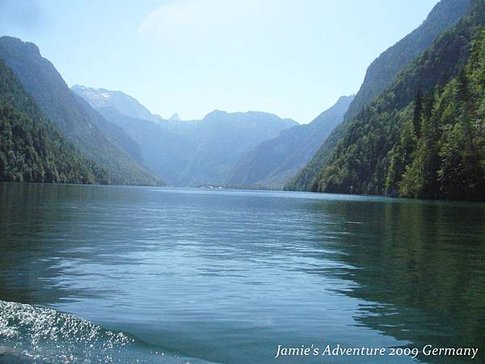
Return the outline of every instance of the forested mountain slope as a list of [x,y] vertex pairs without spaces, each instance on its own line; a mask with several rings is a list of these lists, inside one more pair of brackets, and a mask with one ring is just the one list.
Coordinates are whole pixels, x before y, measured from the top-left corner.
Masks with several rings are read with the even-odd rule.
[[386,89],[389,87],[399,73],[427,48],[431,45],[436,38],[445,30],[456,24],[469,8],[470,0],[441,0],[432,10],[422,25],[384,52],[369,66],[363,83],[344,117],[344,122],[339,125],[335,129],[325,141],[309,163],[285,186],[286,189],[297,190],[310,190],[315,184],[315,178],[328,161],[336,145],[343,137],[349,125],[349,121],[359,113],[365,105],[367,105]]
[[30,94],[42,111],[59,129],[64,136],[69,140],[88,158],[94,161],[100,166],[107,170],[111,183],[122,184],[155,184],[159,182],[129,155],[126,150],[131,151],[136,159],[136,144],[119,128],[111,124],[71,91],[53,65],[46,59],[41,56],[38,48],[33,44],[9,37],[0,37],[0,57],[14,73],[26,91]]
[[357,115],[350,123],[344,137],[338,144],[324,169],[320,171],[314,185],[315,190],[326,192],[366,194],[386,194],[412,197],[473,200],[485,200],[485,69],[485,0],[473,0],[469,13],[453,28],[445,32],[416,60],[401,73],[391,87]]
[[92,162],[83,157],[61,134],[51,122],[47,120],[31,97],[25,91],[11,70],[0,59],[0,181],[52,182],[57,183],[108,183],[108,176],[106,171],[98,167]]
[[77,94],[88,100],[92,107],[96,109],[112,108],[122,115],[135,119],[146,120],[157,122],[163,120],[160,116],[152,114],[148,109],[137,100],[135,98],[120,91],[113,91],[102,88],[96,89],[80,85],[75,85],[70,88]]

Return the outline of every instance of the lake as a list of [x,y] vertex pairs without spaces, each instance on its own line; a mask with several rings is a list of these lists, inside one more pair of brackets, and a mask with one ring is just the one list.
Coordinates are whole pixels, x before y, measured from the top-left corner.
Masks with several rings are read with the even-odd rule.
[[[416,201],[384,198],[287,192],[31,184],[2,183],[0,187],[0,362],[78,362],[247,363],[360,363],[469,362],[470,357],[424,354],[422,348],[479,348],[479,353],[473,362],[485,362],[485,204]],[[385,355],[321,355],[328,348],[385,348]],[[279,345],[302,350],[275,358]],[[415,348],[419,349],[418,356],[405,354]],[[400,349],[399,355],[388,356],[395,349]],[[302,353],[309,346],[311,355]]]

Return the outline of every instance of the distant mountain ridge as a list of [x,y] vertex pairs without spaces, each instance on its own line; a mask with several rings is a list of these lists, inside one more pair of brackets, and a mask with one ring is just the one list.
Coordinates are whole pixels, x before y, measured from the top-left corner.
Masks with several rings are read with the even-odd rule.
[[338,142],[344,137],[351,119],[357,115],[360,111],[386,89],[390,86],[400,72],[407,66],[421,53],[432,44],[435,39],[444,31],[455,25],[463,16],[469,8],[470,0],[441,0],[431,11],[424,22],[416,29],[394,45],[389,48],[374,60],[368,68],[363,83],[349,107],[342,123],[331,133],[311,160],[290,182],[286,184],[285,189],[294,190],[311,190],[315,184],[318,173],[324,168]]
[[[141,146],[143,159],[150,170],[170,185],[181,186],[196,186],[209,184],[224,185],[231,170],[240,158],[263,141],[278,136],[280,132],[298,124],[294,120],[284,119],[272,114],[254,111],[229,113],[224,111],[216,110],[208,114],[200,121],[159,120],[155,122],[147,119],[140,119],[123,113],[125,109],[112,102],[112,98],[103,98],[103,102],[99,102],[96,91],[84,86],[77,86],[72,89],[86,100],[102,114],[105,118],[121,128]],[[112,91],[104,90],[104,94]]]
[[231,186],[258,188],[282,188],[286,182],[300,170],[313,156],[325,139],[337,125],[341,123],[350,103],[354,96],[343,96],[330,108],[323,112],[307,125],[298,125],[284,131],[277,137],[263,142],[250,152],[241,158],[226,183]]
[[178,113],[174,113],[169,119],[169,120],[176,121],[180,121],[181,119]]
[[84,99],[89,100],[90,105],[95,109],[99,109],[105,107],[114,107],[117,111],[123,115],[133,118],[157,122],[163,120],[160,116],[152,114],[151,112],[136,99],[120,91],[113,91],[102,88],[96,89],[79,85],[75,85],[70,88],[76,93],[83,96]]
[[0,57],[13,71],[25,89],[34,99],[42,111],[52,122],[56,124],[65,137],[75,144],[80,152],[106,170],[110,176],[110,182],[118,184],[156,184],[160,182],[148,172],[129,155],[129,151],[136,154],[137,145],[124,131],[107,121],[87,103],[71,91],[53,65],[46,59],[42,57],[38,48],[33,44],[10,37],[0,37]]

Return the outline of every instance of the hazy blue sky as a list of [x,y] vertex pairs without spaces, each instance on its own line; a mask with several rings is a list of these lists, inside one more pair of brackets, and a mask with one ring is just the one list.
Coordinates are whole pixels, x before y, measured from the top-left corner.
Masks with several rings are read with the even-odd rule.
[[261,110],[306,123],[333,104],[339,96],[353,94],[358,90],[368,64],[383,51],[418,26],[438,0],[162,0],[69,0],[0,0],[0,34],[14,36],[37,43],[44,57],[52,61],[69,85],[77,84],[123,91],[135,97],[152,111],[166,117],[176,112],[184,119],[198,119],[214,109],[233,111]]

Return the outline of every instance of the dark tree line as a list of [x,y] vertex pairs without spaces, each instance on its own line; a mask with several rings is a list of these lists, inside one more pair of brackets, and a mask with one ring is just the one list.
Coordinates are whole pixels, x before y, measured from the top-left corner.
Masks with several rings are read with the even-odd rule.
[[474,200],[483,200],[485,196],[485,65],[483,58],[485,52],[485,30],[474,40],[474,49],[470,62],[459,75],[442,88],[438,88],[428,95],[425,103],[418,92],[414,106],[413,126],[405,125],[399,141],[390,153],[390,165],[386,182],[386,192],[391,193],[396,192],[401,196]]
[[475,0],[473,10],[452,29],[446,32],[409,67],[400,74],[392,86],[353,119],[323,169],[313,182],[313,191],[339,193],[375,194],[436,199],[485,200],[485,137],[484,133],[485,103],[485,65],[483,60],[485,52],[485,2]]
[[109,183],[109,178],[105,170],[98,167],[92,162],[86,159],[69,143],[63,137],[53,124],[44,117],[32,99],[24,90],[9,68],[0,59],[0,181],[15,181],[65,183]]

